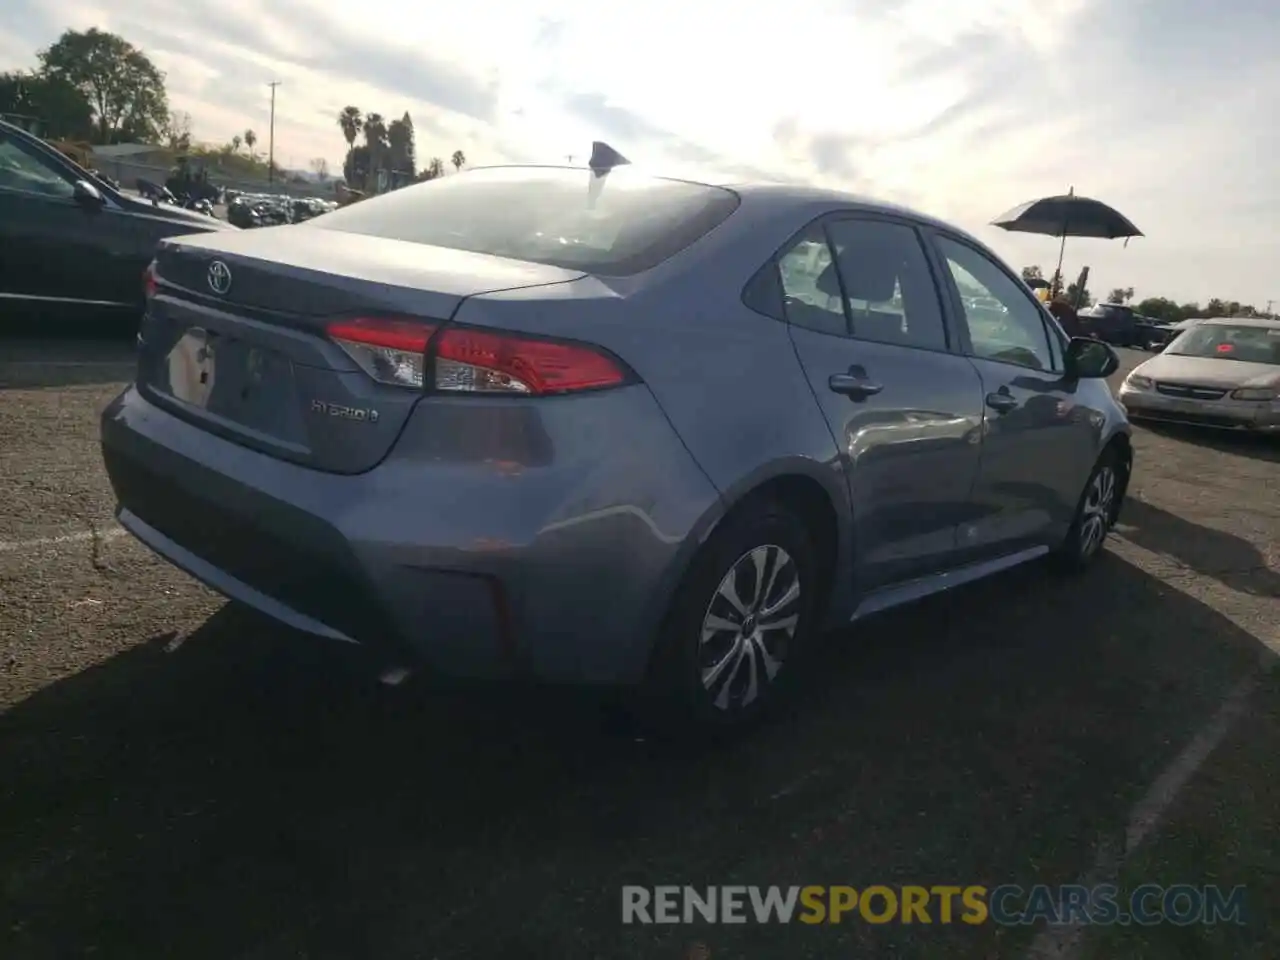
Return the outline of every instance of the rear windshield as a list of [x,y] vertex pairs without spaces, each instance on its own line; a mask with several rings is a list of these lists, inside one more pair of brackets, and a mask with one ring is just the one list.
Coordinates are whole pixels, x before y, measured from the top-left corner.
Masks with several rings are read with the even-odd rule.
[[1182,334],[1167,349],[1165,353],[1197,357],[1206,357],[1276,365],[1280,365],[1280,327],[1268,327],[1256,325],[1197,324]]
[[567,168],[512,167],[481,169],[439,178],[356,203],[330,213],[310,224],[313,228],[355,233],[488,254],[611,276],[631,275],[647,270],[682,250],[726,219],[739,205],[737,194],[718,187],[646,176],[624,168],[599,177],[587,171]]

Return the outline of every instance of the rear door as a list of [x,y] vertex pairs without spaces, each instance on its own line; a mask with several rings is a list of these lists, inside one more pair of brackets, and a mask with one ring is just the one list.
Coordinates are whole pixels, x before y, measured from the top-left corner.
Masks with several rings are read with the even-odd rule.
[[[1088,408],[1075,403],[1079,383],[1064,376],[1062,353],[1064,342],[1041,306],[1006,268],[964,239],[938,233],[932,240],[948,283],[952,309],[963,321],[964,346],[982,378],[985,422],[981,470],[974,494],[975,517],[961,528],[961,547],[980,556],[1005,554],[1052,541],[1070,521],[1092,460],[1097,434]],[[982,305],[988,298],[996,307]]]
[[957,526],[965,519],[979,461],[982,408],[981,381],[971,362],[949,348],[954,336],[948,331],[937,288],[917,230],[908,223],[865,216],[844,216],[813,224],[782,251],[777,260],[793,344],[843,457],[856,523],[857,586],[866,590],[934,572],[949,565],[955,554]]

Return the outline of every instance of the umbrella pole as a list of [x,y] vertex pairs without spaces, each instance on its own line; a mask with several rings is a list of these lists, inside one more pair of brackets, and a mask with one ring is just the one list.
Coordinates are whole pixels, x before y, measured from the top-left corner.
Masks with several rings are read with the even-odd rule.
[[[1064,277],[1061,272],[1064,260],[1065,248],[1065,244],[1069,227],[1069,212],[1070,206],[1068,203],[1064,216],[1060,249],[1059,259],[1055,275],[1062,288],[1058,291],[1050,291],[1055,297],[1058,293],[1065,295],[1067,288]],[[1074,197],[1074,186],[1069,187],[1068,197]]]
[[1064,261],[1066,234],[1065,232],[1066,226],[1064,223],[1064,232],[1061,239],[1059,259],[1055,276],[1058,282],[1061,286],[1061,290],[1055,291],[1055,295],[1060,293],[1065,295],[1066,289],[1065,277],[1061,273]]

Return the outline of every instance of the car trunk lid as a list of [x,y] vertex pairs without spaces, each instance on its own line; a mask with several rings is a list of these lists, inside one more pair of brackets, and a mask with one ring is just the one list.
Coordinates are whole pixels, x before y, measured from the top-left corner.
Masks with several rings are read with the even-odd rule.
[[455,250],[296,226],[184,237],[163,241],[155,258],[160,287],[149,302],[140,337],[139,386],[153,401],[214,434],[268,454],[329,472],[356,473],[371,469],[388,453],[423,391],[376,382],[325,334],[330,321],[362,317],[407,317],[438,325],[448,321],[467,297],[488,292],[573,281],[583,273]]

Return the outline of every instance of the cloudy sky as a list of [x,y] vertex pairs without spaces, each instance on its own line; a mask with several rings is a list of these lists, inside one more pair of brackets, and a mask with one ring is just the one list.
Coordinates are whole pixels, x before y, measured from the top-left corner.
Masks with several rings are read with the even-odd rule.
[[1023,199],[1075,189],[1117,205],[1148,235],[1127,246],[1090,239],[1067,243],[1068,274],[1090,264],[1094,292],[1131,284],[1142,295],[1280,302],[1280,128],[1280,7],[1267,0],[963,0],[745,0],[645,0],[641,2],[479,0],[427,3],[373,0],[9,0],[0,28],[0,69],[23,68],[64,29],[99,26],[138,44],[167,74],[172,107],[190,113],[197,139],[221,142],[251,126],[266,145],[270,80],[278,80],[276,159],[297,168],[322,155],[337,169],[345,149],[335,117],[347,103],[391,117],[412,113],[420,156],[447,156],[460,147],[474,163],[583,157],[592,139],[605,139],[638,163],[702,165],[823,182],[914,206],[972,229],[1015,265],[1056,263],[1056,240],[1006,234],[984,224]]

